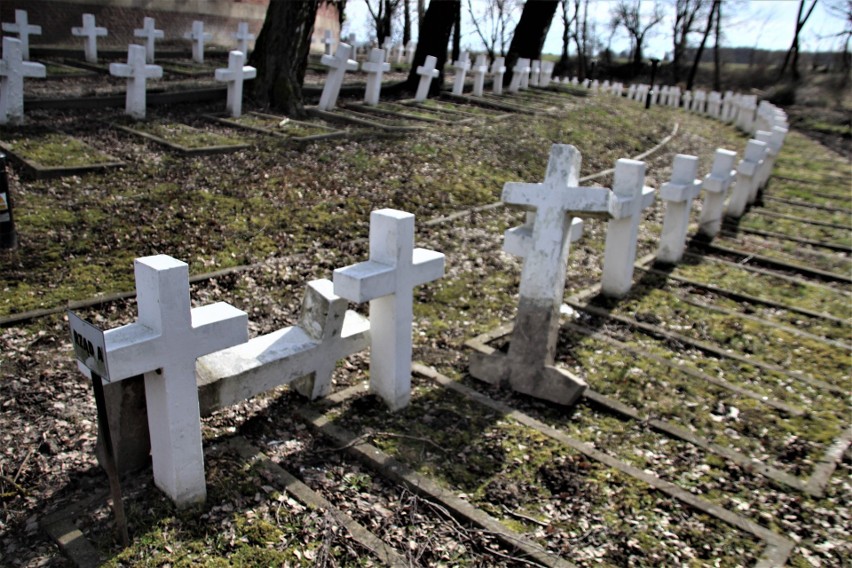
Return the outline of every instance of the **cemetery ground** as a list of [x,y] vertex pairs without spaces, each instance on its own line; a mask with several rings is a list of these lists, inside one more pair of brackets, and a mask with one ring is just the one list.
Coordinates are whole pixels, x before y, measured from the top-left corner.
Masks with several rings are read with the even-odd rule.
[[[28,111],[28,124],[67,134],[125,163],[122,168],[55,179],[22,180],[16,167],[10,180],[21,246],[1,254],[0,336],[0,499],[0,563],[16,566],[63,565],[68,562],[41,527],[50,513],[68,514],[95,550],[113,565],[555,565],[670,566],[738,566],[745,565],[842,566],[852,558],[849,439],[849,161],[794,130],[787,139],[762,202],[708,246],[693,242],[685,261],[673,269],[644,264],[628,297],[615,303],[596,299],[606,223],[591,220],[570,254],[558,363],[586,379],[593,391],[571,410],[494,390],[468,376],[469,341],[502,350],[515,312],[521,262],[502,251],[503,231],[521,222],[521,212],[495,204],[506,181],[541,181],[552,142],[575,144],[584,155],[581,176],[603,171],[672,137],[647,159],[646,185],[658,187],[669,178],[675,153],[698,155],[703,178],[718,146],[742,153],[747,138],[727,125],[670,108],[644,109],[623,99],[542,94],[559,112],[457,124],[434,124],[415,132],[392,134],[358,130],[343,138],[300,144],[204,119],[221,106],[151,107],[148,119],[165,124],[183,123],[247,146],[222,155],[186,155],[114,127],[119,112]],[[331,398],[310,404],[286,387],[217,413],[204,421],[208,498],[205,506],[179,511],[153,486],[149,471],[123,481],[132,546],[122,551],[116,541],[105,476],[95,463],[96,417],[90,382],[75,369],[64,311],[67,304],[104,329],[135,321],[133,258],[166,253],[190,264],[193,306],[224,300],[247,312],[252,337],[296,323],[306,282],[366,257],[370,211],[386,206],[417,215],[417,244],[447,254],[446,276],[415,290],[413,395],[410,407],[393,414],[367,392],[367,353],[355,355],[338,364]],[[643,216],[638,257],[656,252],[665,205],[658,200]]]

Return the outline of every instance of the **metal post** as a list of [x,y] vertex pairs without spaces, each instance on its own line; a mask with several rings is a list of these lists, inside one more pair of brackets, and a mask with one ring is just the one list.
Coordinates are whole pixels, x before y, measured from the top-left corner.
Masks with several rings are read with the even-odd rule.
[[0,152],[0,185],[0,249],[4,249],[8,250],[13,249],[17,246],[17,235],[15,229],[11,196],[8,187],[8,181],[6,169],[6,155]]
[[655,74],[656,72],[657,66],[660,60],[656,58],[651,58],[650,60],[652,65],[650,87],[646,99],[645,109],[649,109],[650,107],[652,98],[654,91]]

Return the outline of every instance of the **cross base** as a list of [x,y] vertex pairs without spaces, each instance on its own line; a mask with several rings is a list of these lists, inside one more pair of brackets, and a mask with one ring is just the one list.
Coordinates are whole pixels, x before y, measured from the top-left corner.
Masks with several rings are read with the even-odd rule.
[[540,399],[566,406],[574,406],[588,387],[586,382],[567,371],[551,365],[532,367],[514,362],[510,356],[496,352],[489,354],[473,352],[470,359],[469,372],[473,377],[501,388],[510,388],[514,391]]

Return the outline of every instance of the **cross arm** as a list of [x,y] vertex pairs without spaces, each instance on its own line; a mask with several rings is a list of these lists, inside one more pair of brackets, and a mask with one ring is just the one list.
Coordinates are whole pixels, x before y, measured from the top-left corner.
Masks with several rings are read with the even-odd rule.
[[412,263],[415,275],[415,285],[418,285],[433,281],[443,277],[445,265],[445,255],[442,253],[422,248],[415,248],[413,251],[413,259]]
[[660,189],[660,198],[666,201],[681,202],[694,198],[699,194],[702,184],[702,180],[693,180],[692,182],[686,183],[679,183],[667,182],[662,185]]
[[333,274],[334,293],[352,302],[361,303],[392,294],[395,292],[396,283],[395,266],[372,261],[366,261],[335,270]]
[[608,211],[611,217],[615,219],[620,219],[632,216],[636,212],[637,206],[640,211],[648,207],[654,202],[655,196],[655,192],[654,188],[644,186],[640,196],[623,197],[613,192],[609,203]]
[[[160,360],[158,356],[160,339],[161,335],[158,331],[138,323],[133,323],[104,332],[107,362],[111,381],[115,382],[145,373],[153,371],[157,368],[153,362]],[[81,369],[89,377],[91,372]]]
[[28,77],[38,78],[42,78],[46,77],[46,68],[43,64],[37,63],[25,62],[23,65],[24,75]]
[[248,341],[248,317],[246,313],[225,302],[220,302],[191,309],[191,322],[193,342],[195,349],[193,355],[197,357]]

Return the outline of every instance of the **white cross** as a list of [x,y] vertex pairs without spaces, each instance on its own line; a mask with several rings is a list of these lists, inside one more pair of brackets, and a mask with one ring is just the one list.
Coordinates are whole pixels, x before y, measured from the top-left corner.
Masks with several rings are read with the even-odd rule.
[[255,39],[255,34],[249,32],[248,26],[248,22],[239,22],[238,25],[237,32],[233,33],[232,35],[237,42],[237,50],[247,55],[248,53],[249,42]]
[[234,118],[241,116],[244,80],[249,79],[255,79],[257,72],[254,67],[244,65],[246,57],[244,53],[239,51],[231,51],[229,54],[229,63],[228,68],[215,70],[215,81],[227,82],[227,95],[226,110]]
[[503,83],[503,78],[506,71],[505,62],[505,57],[496,57],[491,67],[491,72],[493,76],[493,82],[492,87],[494,95],[502,95]]
[[529,84],[532,86],[537,87],[540,85],[541,70],[541,60],[533,60],[531,64],[531,75]]
[[721,120],[728,122],[730,122],[731,112],[733,101],[734,95],[733,91],[726,91],[723,97],[722,101]]
[[752,191],[749,197],[749,204],[755,203],[760,189],[764,187],[770,176],[773,163],[773,150],[771,145],[772,137],[772,132],[763,130],[758,130],[755,134],[755,139],[766,144],[765,154],[760,167],[755,178],[755,182],[752,187]]
[[526,58],[522,58],[517,61],[521,66],[521,72],[520,89],[525,90],[529,88],[531,68],[531,64],[530,59]]
[[384,51],[386,57],[385,61],[389,63],[390,61],[391,52],[393,45],[391,38],[388,35],[384,41],[382,48]]
[[683,95],[683,106],[684,110],[691,110],[692,106],[693,93],[690,91],[686,91]]
[[452,90],[452,94],[457,95],[461,95],[463,92],[466,75],[467,71],[470,70],[471,65],[468,52],[461,52],[460,59],[454,62],[453,67],[456,71]]
[[146,83],[149,78],[156,79],[162,77],[163,69],[159,66],[146,64],[146,50],[144,46],[130,44],[128,48],[128,64],[111,63],[109,69],[111,75],[127,78],[126,113],[135,119],[143,119],[146,114]]
[[520,90],[523,78],[521,76],[528,72],[529,60],[519,58],[512,70],[513,74],[508,89],[510,93],[516,93]]
[[385,62],[385,54],[383,49],[372,48],[368,61],[363,63],[361,67],[368,75],[365,93],[365,103],[369,105],[378,105],[382,83],[382,74],[390,70],[390,64]]
[[679,262],[683,254],[691,210],[692,202],[698,195],[702,186],[701,180],[697,180],[698,157],[678,153],[674,159],[671,180],[663,184],[660,189],[660,198],[666,202],[666,207],[660,243],[656,258],[660,262],[672,264]]
[[358,70],[358,64],[356,60],[349,59],[351,48],[347,43],[339,43],[335,56],[323,55],[321,59],[321,63],[330,68],[321,96],[318,107],[320,110],[327,111],[333,109],[336,103],[343,81],[346,70]]
[[[105,331],[106,358],[112,382],[144,374],[146,398],[155,484],[177,504],[182,505],[203,501],[206,493],[198,397],[195,374],[196,359],[203,355],[248,341],[247,314],[226,303],[218,303],[191,309],[187,264],[165,255],[138,258],[135,263],[138,315],[136,323]],[[83,373],[90,375],[86,368],[78,364]]]
[[679,87],[672,87],[669,92],[669,106],[676,108],[680,106],[681,95],[681,91]]
[[479,97],[483,96],[484,81],[488,70],[485,54],[481,54],[477,56],[476,62],[471,71],[474,77],[473,95]]
[[612,297],[621,297],[627,294],[631,288],[637,247],[638,227],[643,210],[652,204],[655,196],[653,188],[644,187],[645,163],[640,161],[620,159],[616,164],[613,187],[613,200],[610,205],[610,213],[613,218],[608,224],[605,248],[601,290],[604,295]]
[[412,65],[414,60],[415,54],[416,54],[417,42],[410,40],[406,46],[406,62],[408,65]]
[[445,257],[442,253],[414,247],[414,215],[393,209],[383,209],[371,212],[370,231],[370,260],[333,271],[334,293],[354,302],[370,302],[371,355],[370,360],[370,388],[384,400],[391,410],[397,410],[406,406],[410,400],[411,378],[413,305],[413,287],[443,277]]
[[72,27],[72,35],[85,38],[84,47],[85,60],[90,63],[97,63],[98,58],[97,51],[97,38],[107,36],[109,31],[104,27],[97,27],[95,21],[95,16],[91,14],[83,14],[82,19],[83,27]]
[[355,33],[350,33],[348,37],[348,42],[352,48],[351,57],[356,60],[359,52],[359,49],[356,44],[357,44],[357,37]]
[[28,22],[28,14],[26,10],[15,9],[15,23],[2,23],[2,31],[13,33],[17,33],[22,45],[23,60],[27,61],[30,59],[29,42],[29,35],[42,35],[42,28],[38,25],[30,25]]
[[23,81],[25,77],[46,78],[46,69],[44,65],[38,63],[24,62],[23,57],[23,46],[20,40],[4,36],[2,43],[3,54],[0,63],[0,124],[21,124],[24,119],[24,96]]
[[416,67],[416,73],[421,76],[415,96],[415,101],[422,102],[427,99],[431,83],[431,81],[439,76],[439,70],[436,69],[437,60],[435,56],[430,55],[425,58],[424,65]]
[[323,45],[324,43],[324,55],[331,55],[333,51],[333,47],[334,41],[332,31],[327,28],[324,32]]
[[155,28],[155,20],[150,17],[144,17],[143,22],[143,27],[139,29],[134,29],[134,37],[145,39],[145,61],[148,63],[153,63],[155,58],[155,40],[164,38],[164,31]]
[[705,176],[702,186],[705,191],[699,223],[699,233],[707,237],[712,238],[716,236],[721,228],[722,219],[724,215],[724,206],[728,190],[733,181],[735,173],[733,169],[735,164],[736,153],[725,149],[717,149],[714,158],[710,173]]
[[204,22],[197,20],[192,22],[192,27],[191,31],[184,34],[183,38],[192,41],[192,58],[196,63],[203,64],[204,60],[204,46],[206,41],[212,39],[212,34],[204,32]]
[[717,119],[720,118],[720,106],[722,101],[720,92],[712,91],[709,95],[708,99],[707,108],[707,113],[712,117]]
[[396,55],[395,60],[397,65],[402,64],[405,59],[405,47],[402,43],[398,43],[394,48]]
[[726,215],[737,219],[743,215],[754,187],[761,163],[765,159],[767,144],[753,139],[748,142],[743,158],[738,165],[737,170],[736,181],[727,208]]
[[548,87],[552,81],[552,76],[554,69],[555,64],[550,61],[544,61],[541,65],[541,71],[539,83],[539,86],[544,88]]

